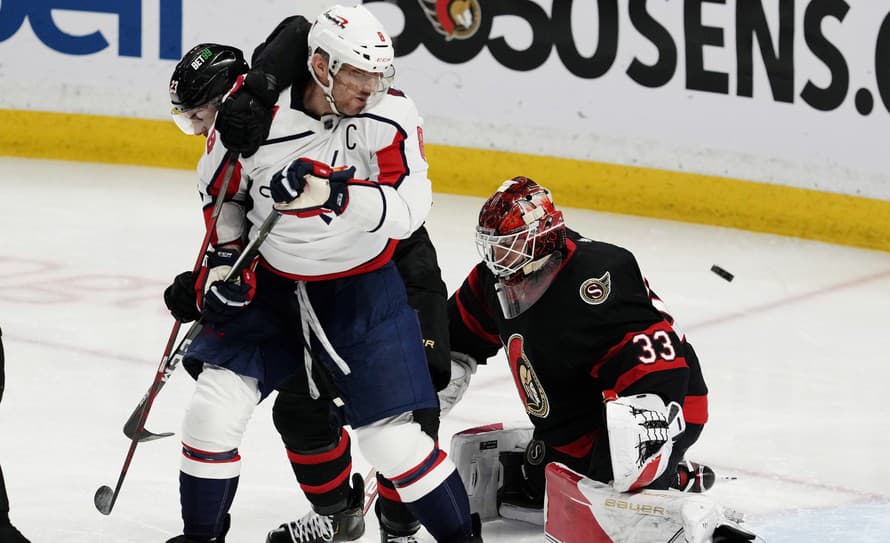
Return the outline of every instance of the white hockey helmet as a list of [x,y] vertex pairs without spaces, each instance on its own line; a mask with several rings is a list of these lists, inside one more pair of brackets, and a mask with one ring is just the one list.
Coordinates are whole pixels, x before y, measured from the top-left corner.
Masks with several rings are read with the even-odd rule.
[[[393,61],[395,54],[392,41],[382,24],[368,9],[361,5],[346,7],[348,6],[335,5],[320,14],[312,26],[308,36],[310,72],[315,80],[324,90],[329,102],[337,112],[331,94],[333,79],[345,63],[366,72],[380,74],[380,81],[375,94],[377,99],[387,92],[394,80],[394,70]],[[328,66],[329,76],[327,85],[320,82],[311,66],[311,56],[320,49],[328,56]],[[377,101],[369,100],[367,108]]]

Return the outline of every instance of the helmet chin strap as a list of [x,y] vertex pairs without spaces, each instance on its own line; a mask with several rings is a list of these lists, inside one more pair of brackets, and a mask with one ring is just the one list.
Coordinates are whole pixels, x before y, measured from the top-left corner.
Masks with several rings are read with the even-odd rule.
[[341,116],[342,115],[337,108],[332,93],[333,91],[334,75],[329,68],[328,70],[329,80],[328,84],[323,84],[318,77],[312,64],[312,56],[307,61],[309,71],[313,79],[322,90],[325,97],[334,114]]

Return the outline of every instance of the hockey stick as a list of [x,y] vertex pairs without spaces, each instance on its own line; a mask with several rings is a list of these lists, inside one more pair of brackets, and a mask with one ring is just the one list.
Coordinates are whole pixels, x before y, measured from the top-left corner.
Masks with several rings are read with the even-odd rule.
[[[170,354],[181,327],[181,322],[176,318],[161,358],[159,366],[152,384],[124,425],[123,430],[126,437],[130,439],[137,439],[141,442],[149,441],[174,435],[170,432],[158,434],[153,433],[144,428],[144,420],[140,425],[140,417],[143,411],[151,407],[149,399],[153,401],[152,391],[161,387],[157,385],[159,380],[167,381],[172,370],[167,370]],[[230,151],[225,156],[223,162],[226,166],[224,177],[208,222],[205,234],[192,270],[192,274],[197,274],[200,268],[216,227],[218,220],[234,171],[238,158],[238,153]]]
[[[131,438],[131,443],[114,489],[106,485],[99,487],[94,496],[94,505],[101,514],[109,515],[118,497],[125,477],[137,446],[140,442],[158,438],[141,439],[148,413],[154,400],[170,376],[191,342],[203,328],[203,324],[199,318],[190,328],[188,332],[164,365],[160,368],[156,377],[145,397],[134,413],[136,417],[135,432]],[[250,242],[226,276],[225,281],[230,281],[238,278],[243,270],[257,255],[261,245],[280,217],[279,213],[273,210],[261,225],[256,238]],[[157,434],[158,437],[164,437],[164,434]]]
[[376,469],[371,468],[366,476],[365,481],[364,504],[363,511],[363,515],[366,515],[371,508],[378,494],[377,473]]

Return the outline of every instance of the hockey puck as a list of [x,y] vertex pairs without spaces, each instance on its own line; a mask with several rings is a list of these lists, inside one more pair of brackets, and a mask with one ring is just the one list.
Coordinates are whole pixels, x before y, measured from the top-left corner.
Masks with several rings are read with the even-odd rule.
[[734,275],[721,267],[717,265],[712,265],[709,271],[711,271],[728,282],[732,282]]

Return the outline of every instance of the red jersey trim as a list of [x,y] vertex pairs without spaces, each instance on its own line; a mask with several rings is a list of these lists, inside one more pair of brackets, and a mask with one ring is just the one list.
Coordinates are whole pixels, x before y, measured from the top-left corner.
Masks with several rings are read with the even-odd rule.
[[597,430],[584,435],[572,442],[568,444],[560,446],[554,446],[553,449],[574,458],[581,459],[588,455],[597,439],[599,433]]
[[479,322],[465,307],[461,299],[461,289],[459,289],[455,294],[455,298],[461,319],[466,327],[473,333],[482,339],[494,344],[499,345],[501,344],[499,336],[486,332]]
[[290,279],[300,281],[321,281],[353,276],[373,271],[382,267],[392,259],[398,240],[390,239],[383,251],[378,255],[365,263],[345,271],[328,274],[309,276],[288,273],[278,269],[273,266],[261,256],[259,261],[262,266],[277,275]]
[[380,173],[378,180],[379,184],[397,187],[409,172],[404,150],[405,135],[399,130],[397,130],[392,143],[376,153],[378,165]]
[[709,420],[709,405],[707,395],[701,396],[686,396],[683,403],[683,410],[684,418],[687,423],[703,425]]

